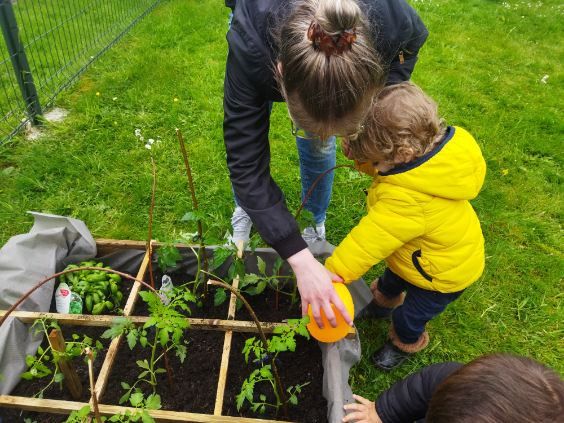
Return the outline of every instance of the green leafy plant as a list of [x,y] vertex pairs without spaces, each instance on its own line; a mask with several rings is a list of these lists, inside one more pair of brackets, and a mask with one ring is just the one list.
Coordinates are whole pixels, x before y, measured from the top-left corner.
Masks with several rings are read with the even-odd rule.
[[169,269],[175,267],[182,257],[177,247],[173,244],[168,243],[161,246],[157,251],[157,259],[160,270],[164,273]]
[[[54,384],[59,384],[62,390],[62,385],[64,376],[59,366],[60,360],[71,360],[80,356],[85,348],[90,347],[95,354],[104,348],[100,341],[94,341],[91,337],[72,334],[72,341],[65,342],[65,352],[56,351],[50,346],[45,347],[39,346],[36,355],[27,355],[26,360],[27,370],[20,376],[25,380],[39,379],[51,376],[50,381],[33,397],[43,398],[44,393],[48,388]],[[61,330],[56,321],[45,319],[39,319],[34,322],[31,330],[37,335],[43,333],[47,339],[50,329]]]
[[[161,397],[157,394],[151,394],[145,398],[142,393],[136,392],[130,396],[130,403],[132,407],[136,407],[134,411],[128,410],[121,414],[114,415],[110,417],[101,416],[101,422],[124,423],[136,422],[149,423],[154,423],[155,421],[147,411],[159,409],[161,408]],[[91,421],[91,416],[92,411],[89,405],[87,405],[76,411],[74,411],[70,414],[65,423],[86,423]]]
[[[123,299],[123,295],[119,288],[122,280],[120,275],[107,272],[100,270],[81,270],[76,272],[64,274],[58,277],[61,283],[67,283],[73,292],[77,293],[83,299],[84,307],[89,313],[96,314],[101,314],[105,311],[113,311],[120,308]],[[96,262],[92,260],[82,262],[78,264],[71,264],[66,267],[65,270],[75,269],[81,267],[98,267],[112,270],[109,266],[104,266],[103,262]]]
[[[296,346],[296,335],[302,336],[309,339],[309,333],[306,327],[309,320],[307,316],[301,319],[289,319],[286,325],[279,326],[274,329],[274,335],[267,342],[266,348],[259,338],[253,337],[246,340],[245,345],[242,351],[247,365],[250,357],[254,357],[253,363],[258,363],[259,368],[253,370],[249,377],[244,380],[240,392],[236,397],[237,410],[241,409],[245,402],[249,403],[251,410],[255,412],[264,413],[267,407],[273,408],[278,412],[279,408],[285,404],[298,405],[298,396],[301,392],[303,387],[309,384],[310,382],[295,385],[285,388],[288,395],[284,401],[277,390],[271,364],[268,362],[276,361],[279,354],[283,352],[295,352]],[[272,389],[274,396],[274,402],[269,401],[266,394],[255,395],[255,387],[263,382],[268,384]]]
[[[168,304],[164,303],[159,295],[151,291],[141,291],[139,294],[148,305],[150,315],[148,320],[142,327],[138,328],[126,317],[115,318],[110,328],[103,333],[102,338],[114,338],[121,335],[125,335],[129,348],[133,349],[138,343],[144,348],[148,348],[150,352],[150,359],[137,360],[136,364],[140,370],[136,381],[132,384],[121,382],[121,386],[127,392],[119,399],[120,404],[135,398],[136,403],[142,393],[139,385],[144,383],[150,387],[153,395],[157,394],[157,375],[167,371],[163,368],[159,367],[159,363],[169,351],[173,351],[183,364],[187,353],[186,343],[183,338],[184,332],[189,325],[183,312],[190,314],[190,308],[188,304],[196,301],[196,296],[187,289],[176,288],[166,294]],[[160,346],[163,352],[158,353]]]
[[[239,277],[239,288],[240,292],[246,295],[254,296],[262,294],[268,286],[276,292],[276,308],[278,308],[278,300],[279,294],[288,295],[291,299],[291,303],[295,304],[297,300],[297,286],[294,275],[280,275],[280,270],[284,261],[278,257],[272,267],[270,274],[267,271],[266,263],[260,256],[256,255],[258,273],[246,273],[245,260],[237,254],[237,249],[232,243],[218,248],[214,253],[214,259],[212,263],[212,269],[217,270],[229,259],[232,259],[227,272],[226,280],[232,280]],[[224,290],[220,289],[216,291],[214,299],[214,305],[220,305],[228,298]],[[236,306],[241,307],[241,303],[238,301]],[[286,290],[289,285],[291,290]]]

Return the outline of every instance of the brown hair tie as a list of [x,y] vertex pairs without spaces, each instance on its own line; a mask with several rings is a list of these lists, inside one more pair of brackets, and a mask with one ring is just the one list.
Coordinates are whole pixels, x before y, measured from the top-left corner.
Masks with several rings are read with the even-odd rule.
[[355,28],[345,30],[338,35],[332,36],[326,33],[321,27],[319,23],[312,21],[309,27],[307,34],[308,39],[313,43],[314,48],[319,50],[325,53],[326,57],[329,57],[334,54],[342,54],[345,50],[349,51],[352,47],[352,43],[357,39]]

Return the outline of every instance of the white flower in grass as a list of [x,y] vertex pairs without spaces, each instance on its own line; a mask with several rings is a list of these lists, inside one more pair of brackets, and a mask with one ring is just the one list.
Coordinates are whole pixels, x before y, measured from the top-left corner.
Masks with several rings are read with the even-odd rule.
[[141,130],[139,129],[135,129],[135,133],[134,131],[136,137],[141,137]]
[[148,144],[150,145],[154,144],[155,140],[151,138],[149,139],[148,140]]
[[151,150],[152,147],[151,144],[147,143],[146,145],[145,143],[145,148],[149,150]]

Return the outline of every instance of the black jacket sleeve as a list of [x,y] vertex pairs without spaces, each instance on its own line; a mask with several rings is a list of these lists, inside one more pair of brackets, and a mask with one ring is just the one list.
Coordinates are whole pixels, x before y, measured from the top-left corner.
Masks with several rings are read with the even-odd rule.
[[249,48],[249,40],[241,39],[242,35],[232,28],[228,33],[229,48],[224,85],[224,138],[231,181],[238,204],[247,212],[264,241],[270,245],[285,259],[307,247],[299,231],[298,224],[288,210],[282,192],[270,175],[269,125],[270,121],[269,102],[261,90],[265,83],[264,58],[259,51]]
[[383,423],[411,423],[424,418],[427,412],[428,405],[434,392],[441,382],[457,370],[462,367],[463,364],[452,362],[431,365],[412,375],[396,383],[379,397],[376,402],[376,408],[379,416]]

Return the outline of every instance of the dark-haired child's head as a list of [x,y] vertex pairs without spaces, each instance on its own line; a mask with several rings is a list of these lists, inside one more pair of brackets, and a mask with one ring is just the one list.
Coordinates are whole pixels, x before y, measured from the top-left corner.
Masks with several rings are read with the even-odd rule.
[[530,423],[564,422],[564,383],[557,373],[532,359],[505,354],[495,354],[478,358],[451,375],[438,387],[432,397],[426,418],[427,423]]
[[374,99],[363,125],[365,127],[356,140],[351,140],[349,144],[351,156],[361,162],[383,162],[399,164],[409,162],[429,152],[440,139],[444,133],[444,124],[439,116],[437,104],[430,98],[417,86],[410,82],[404,82],[399,84],[386,87]]

